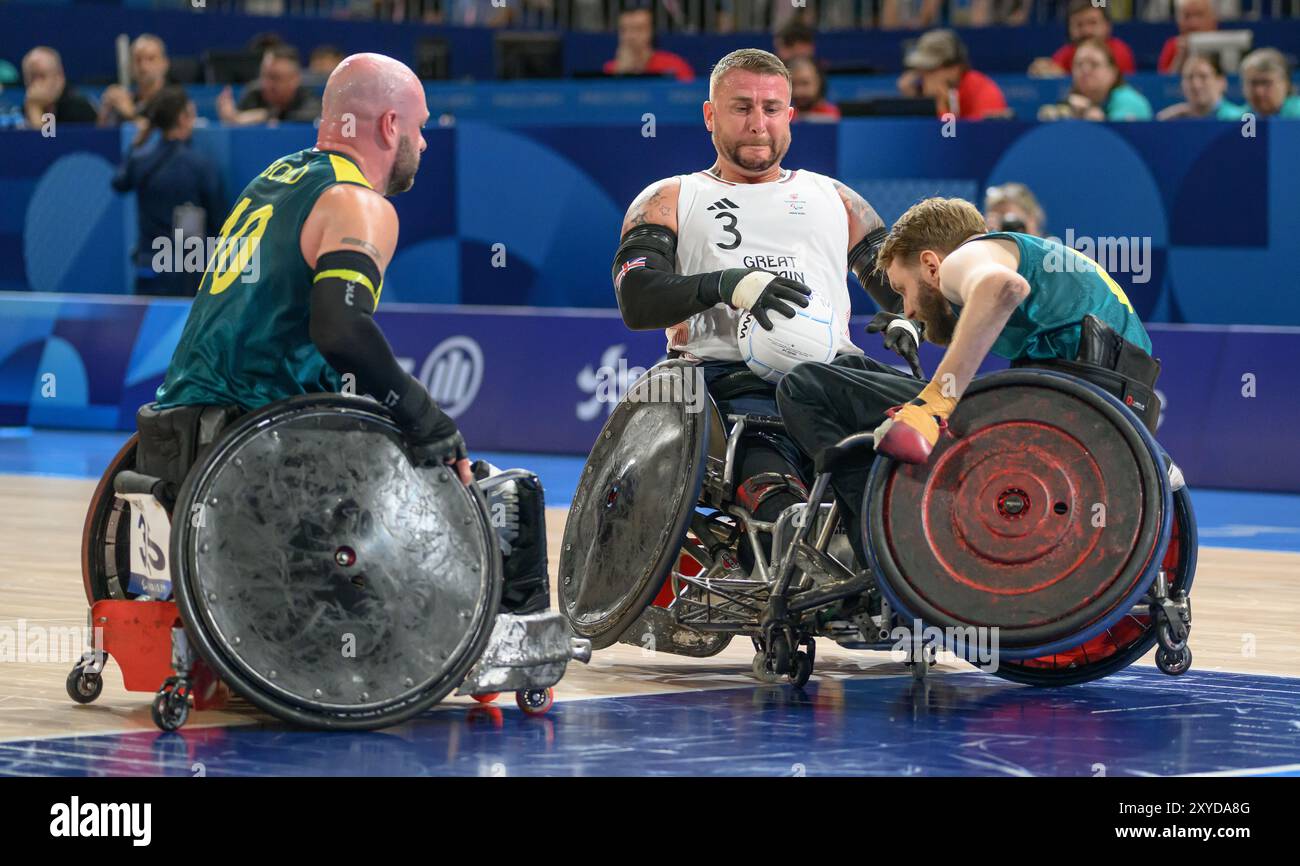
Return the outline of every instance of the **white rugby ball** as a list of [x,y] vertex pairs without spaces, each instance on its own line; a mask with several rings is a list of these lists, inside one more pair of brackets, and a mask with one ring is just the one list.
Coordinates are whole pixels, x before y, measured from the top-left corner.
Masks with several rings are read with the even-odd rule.
[[737,339],[743,359],[754,373],[769,382],[776,383],[798,364],[811,361],[829,362],[835,358],[836,350],[837,317],[832,305],[822,296],[815,292],[810,296],[807,308],[797,308],[794,318],[788,318],[781,313],[771,312],[769,318],[774,326],[770,331],[762,327],[748,310],[740,317],[737,329]]

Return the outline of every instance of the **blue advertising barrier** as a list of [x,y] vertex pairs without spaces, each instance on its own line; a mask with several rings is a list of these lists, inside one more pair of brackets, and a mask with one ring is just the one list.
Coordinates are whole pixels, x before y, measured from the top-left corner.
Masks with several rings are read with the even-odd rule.
[[[401,362],[458,421],[472,449],[586,454],[610,410],[642,370],[664,357],[662,332],[629,332],[613,311],[575,310],[431,308],[384,304],[377,318]],[[186,301],[0,293],[0,424],[131,430],[136,407],[153,399],[188,313]],[[1293,459],[1300,403],[1292,384],[1296,358],[1300,356],[1300,329],[1155,325],[1150,328],[1156,356],[1164,362],[1159,390],[1166,407],[1158,437],[1195,486],[1300,492],[1300,462]],[[854,326],[857,343],[886,363],[898,363],[857,321]],[[934,370],[941,350],[926,343],[921,354],[926,369]],[[1006,366],[995,358],[982,368],[987,371]]]

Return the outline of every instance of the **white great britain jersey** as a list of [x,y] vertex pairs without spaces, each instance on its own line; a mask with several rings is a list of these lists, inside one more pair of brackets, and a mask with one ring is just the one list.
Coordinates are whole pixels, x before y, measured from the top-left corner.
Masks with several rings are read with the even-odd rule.
[[[806,170],[790,170],[777,181],[758,184],[731,184],[703,171],[679,177],[677,273],[691,275],[736,267],[766,270],[800,282],[822,295],[837,313],[841,326],[837,341],[837,353],[862,353],[849,338],[850,299],[847,288],[848,219],[844,204],[829,177]],[[697,360],[743,361],[736,337],[738,321],[743,312],[721,303],[667,330],[668,350],[682,352]]]

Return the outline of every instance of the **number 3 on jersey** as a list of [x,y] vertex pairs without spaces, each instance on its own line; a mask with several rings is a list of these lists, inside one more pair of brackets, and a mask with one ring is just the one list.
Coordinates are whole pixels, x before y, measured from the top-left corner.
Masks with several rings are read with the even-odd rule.
[[742,237],[736,227],[737,223],[737,219],[733,212],[726,211],[722,211],[715,214],[715,219],[724,220],[723,230],[734,238],[733,242],[727,243],[720,242],[716,244],[720,249],[729,250],[734,250],[742,243]]
[[210,293],[214,295],[224,292],[248,266],[256,252],[273,212],[273,206],[267,203],[244,216],[252,200],[246,197],[239,202],[223,225],[219,239],[208,268],[210,276]]

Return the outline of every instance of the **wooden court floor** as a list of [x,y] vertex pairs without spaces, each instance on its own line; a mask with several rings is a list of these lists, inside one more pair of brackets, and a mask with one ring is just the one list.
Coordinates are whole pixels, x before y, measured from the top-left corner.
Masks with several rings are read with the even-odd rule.
[[[0,482],[0,740],[154,729],[149,714],[150,693],[126,693],[112,662],[106,674],[104,692],[93,705],[76,705],[66,696],[64,681],[76,657],[46,659],[15,645],[19,636],[43,629],[85,626],[86,606],[79,568],[80,532],[94,481],[5,475]],[[1193,647],[1195,669],[1300,676],[1300,554],[1202,547],[1193,595]],[[620,645],[598,652],[590,665],[573,665],[555,691],[558,700],[743,686],[757,682],[748,673],[753,651],[748,640],[739,637],[720,656],[697,660]],[[907,670],[884,653],[849,651],[820,639],[814,678],[897,675]],[[251,723],[265,719],[252,708],[192,714],[188,726]],[[553,581],[567,509],[548,510],[548,529]],[[945,671],[971,670],[965,663],[950,659],[940,665]],[[469,698],[451,698],[450,703],[469,703]]]

